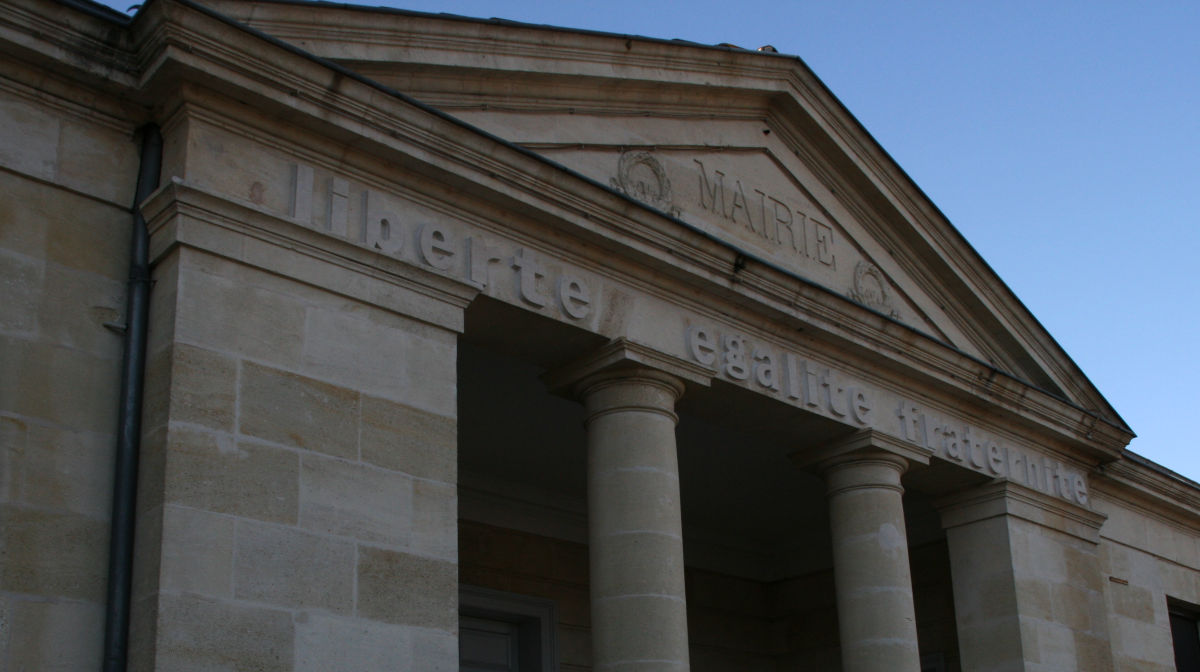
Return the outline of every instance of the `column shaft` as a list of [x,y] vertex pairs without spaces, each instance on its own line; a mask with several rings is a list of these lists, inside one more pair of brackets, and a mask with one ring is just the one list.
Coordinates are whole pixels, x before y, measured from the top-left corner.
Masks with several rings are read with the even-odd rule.
[[826,468],[824,473],[828,486],[835,578],[843,668],[844,672],[919,672],[920,666],[900,478],[908,463],[903,458],[883,451],[858,452]]
[[590,575],[594,670],[601,672],[613,670],[636,672],[688,670],[689,664],[678,466],[676,450],[674,404],[684,387],[671,376],[638,368],[605,374],[588,380],[581,386],[587,410]]

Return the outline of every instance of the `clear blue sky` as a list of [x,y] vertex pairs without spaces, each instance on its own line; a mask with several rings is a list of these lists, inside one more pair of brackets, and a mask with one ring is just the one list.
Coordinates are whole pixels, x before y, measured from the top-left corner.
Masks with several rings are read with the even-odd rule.
[[[476,0],[386,2],[411,10],[451,13],[754,48],[766,44],[802,57],[959,229],[1053,335],[1139,435],[1130,448],[1195,480],[1200,480],[1200,436],[1190,429],[1200,415],[1200,274],[1191,266],[1200,249],[1200,2],[1189,0],[1142,2],[1077,1],[907,2],[849,0],[631,1],[487,2]],[[131,3],[109,1],[122,10]]]

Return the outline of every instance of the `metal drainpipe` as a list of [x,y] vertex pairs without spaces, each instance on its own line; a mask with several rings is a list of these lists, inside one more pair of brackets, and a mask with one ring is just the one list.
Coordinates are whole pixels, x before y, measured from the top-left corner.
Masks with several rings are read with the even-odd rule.
[[157,188],[162,159],[162,139],[158,126],[150,123],[141,129],[142,142],[140,164],[133,207],[133,224],[124,346],[112,506],[103,667],[103,672],[122,672],[126,669],[132,585],[134,523],[147,339],[149,296],[151,282],[148,255],[148,229],[139,206]]

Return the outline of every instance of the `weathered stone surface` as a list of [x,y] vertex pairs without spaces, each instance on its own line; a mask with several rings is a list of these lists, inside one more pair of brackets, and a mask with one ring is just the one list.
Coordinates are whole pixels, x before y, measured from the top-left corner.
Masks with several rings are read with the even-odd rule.
[[[380,79],[552,159],[549,163],[187,5],[156,0],[130,28],[53,0],[8,0],[0,11],[0,669],[90,669],[96,666],[121,339],[103,324],[123,322],[132,190],[139,157],[135,127],[154,120],[166,133],[162,188],[147,201],[155,263],[141,467],[131,671],[457,670],[457,595],[461,582],[552,600],[558,609],[559,661],[565,671],[600,668],[609,649],[648,653],[665,642],[701,670],[837,669],[857,625],[897,614],[894,601],[916,590],[919,646],[946,654],[949,671],[1171,670],[1167,599],[1200,605],[1196,489],[1122,453],[1130,433],[1054,342],[808,71],[791,60],[740,50],[323,6],[219,0],[200,3]],[[688,436],[687,471],[677,472],[672,449],[638,460],[675,437],[668,403],[630,412],[624,399],[591,423],[617,468],[595,467],[590,511],[585,511],[580,452],[579,407],[549,401],[537,375],[611,338],[691,373],[692,417],[713,424]],[[811,450],[820,439],[869,426],[930,455],[931,473],[906,475],[904,502],[859,501],[836,515],[837,544],[875,562],[831,566],[827,530],[813,523],[814,479],[781,477],[781,450]],[[905,514],[932,519],[928,500],[984,481],[1016,483],[1072,505],[990,513],[941,535],[935,523],[913,582],[870,583],[902,564]],[[846,582],[870,599],[865,614],[838,632],[834,585]],[[514,436],[470,414],[504,396]],[[524,386],[489,368],[510,357],[529,374]],[[460,519],[459,490],[477,487],[472,514],[494,525]],[[481,351],[476,369],[459,370],[463,346]],[[680,503],[683,476],[700,498]],[[591,572],[584,526],[595,524]],[[483,390],[476,400],[459,396],[464,382]]]
[[102,602],[106,583],[108,524],[104,521],[78,514],[24,508],[3,503],[0,507],[0,591]]
[[175,329],[178,338],[197,346],[219,351],[236,353],[242,357],[295,367],[301,360],[302,338],[306,308],[304,302],[297,297],[253,284],[256,277],[245,278],[243,273],[238,272],[236,264],[197,253],[183,253],[181,259],[177,314]]
[[214,600],[192,595],[163,595],[158,606],[157,642],[154,669],[205,672],[290,672],[293,668],[293,651],[294,635],[292,615],[286,611]]
[[228,435],[175,427],[170,430],[166,457],[165,496],[167,502],[260,520],[295,524],[298,515],[299,457],[294,451],[244,440],[239,441]]
[[448,633],[407,626],[387,624],[363,619],[333,618],[319,614],[306,612],[298,615],[296,621],[296,672],[324,672],[328,670],[352,670],[364,672],[390,672],[398,669],[443,670],[447,672],[457,672],[457,639]]
[[4,296],[7,307],[0,315],[0,333],[12,336],[31,336],[37,333],[39,325],[39,298],[45,266],[36,259],[0,249],[0,296]]
[[126,282],[123,278],[101,276],[89,271],[82,271],[56,264],[46,264],[42,285],[33,291],[38,301],[38,334],[40,339],[101,357],[120,358],[121,340],[119,336],[105,327],[106,323],[123,324],[126,295]]
[[313,379],[247,362],[242,367],[238,396],[239,400],[240,431],[244,434],[295,447],[347,458],[357,458],[357,431],[359,396],[356,392]]
[[432,481],[416,480],[413,484],[412,526],[409,548],[413,552],[423,555],[457,561],[457,490],[456,485]]
[[52,343],[0,336],[0,379],[6,382],[0,389],[0,408],[15,414],[82,431],[106,433],[112,431],[115,411],[115,397],[118,388],[119,354],[115,353],[113,357],[101,357]]
[[24,173],[47,180],[53,180],[56,170],[59,129],[62,123],[56,116],[47,114],[45,110],[27,100],[14,99],[7,96],[0,102],[0,128],[4,129],[0,140],[0,163]]
[[19,418],[0,416],[0,501],[18,502],[27,506],[70,511],[102,519],[109,515],[112,471],[110,454],[112,438],[106,434],[72,431]]
[[166,505],[162,511],[160,584],[161,590],[201,595],[216,598],[233,598],[235,517],[172,505]]
[[[139,144],[130,133],[86,123],[73,119],[68,119],[61,126],[59,137],[59,148],[56,178],[58,182],[68,187],[117,203],[129,202],[133,196],[139,160]],[[105,176],[109,178],[97,180],[97,176]]]
[[351,614],[354,609],[355,575],[355,551],[353,543],[311,534],[287,527],[242,521],[237,527],[234,566],[234,596],[239,599],[291,608],[315,608],[338,614]]
[[304,346],[304,366],[306,372],[374,395],[445,416],[453,416],[457,408],[453,385],[456,380],[455,337],[453,333],[408,319],[382,314],[372,309],[364,310],[361,304],[337,303],[308,309],[306,316]]
[[304,529],[390,546],[408,546],[414,525],[414,510],[413,479],[406,474],[388,471],[372,466],[307,455],[302,459],[301,478],[300,523]]
[[0,633],[0,642],[6,644],[0,654],[0,659],[7,663],[7,670],[21,671],[68,672],[85,669],[97,669],[101,664],[104,617],[102,605],[87,602],[69,601],[52,601],[15,597],[10,599],[0,599],[0,622],[5,626]]
[[459,657],[458,638],[456,634],[432,628],[412,628],[414,666],[420,666],[432,672],[456,672],[458,668]]
[[363,460],[392,470],[405,472],[417,477],[452,483],[457,480],[457,437],[456,424],[453,418],[434,414],[373,396],[363,396],[362,404],[361,452]]
[[177,342],[172,348],[172,362],[170,400],[171,406],[170,416],[173,421],[200,425],[216,430],[233,431],[235,419],[238,369],[237,363],[233,358]]
[[[964,498],[942,510],[943,521],[952,521],[946,532],[951,555],[955,607],[963,663],[966,667],[1000,671],[1016,665],[1031,669],[1109,669],[1113,664],[1113,650],[1096,643],[1109,641],[1109,624],[1102,587],[1100,554],[1091,529],[1104,519],[1087,515],[1047,498],[1027,497],[1024,491],[987,486],[993,498],[963,505]],[[1033,520],[1020,508],[1021,515],[995,515],[994,504],[1000,501],[1013,508],[1019,500],[1035,506]]]
[[455,563],[427,558],[396,551],[360,546],[358,556],[358,611],[359,616],[389,623],[416,625],[439,629],[449,632],[457,627],[457,612],[458,598],[457,567]]

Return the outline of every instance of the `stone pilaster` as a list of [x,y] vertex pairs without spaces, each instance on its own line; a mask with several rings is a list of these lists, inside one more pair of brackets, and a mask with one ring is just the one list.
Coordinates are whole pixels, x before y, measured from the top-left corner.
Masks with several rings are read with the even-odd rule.
[[[361,254],[345,242],[173,181],[147,204],[156,257],[139,491],[129,672],[231,668],[278,672],[334,669],[383,670],[417,659],[421,670],[458,670],[457,427],[457,337],[476,287],[409,265],[395,264],[381,272],[377,253]],[[166,134],[184,146],[190,136]]]
[[796,457],[802,465],[814,467],[826,480],[829,507],[842,662],[845,672],[918,672],[920,668],[915,616],[900,477],[912,462],[925,463],[927,458],[910,450],[890,438],[867,429],[812,453]]
[[966,672],[1001,672],[1031,670],[1112,670],[1098,551],[1099,529],[1106,517],[1071,502],[1010,482],[998,482],[953,495],[938,503],[950,553],[956,619],[962,667]]

